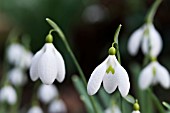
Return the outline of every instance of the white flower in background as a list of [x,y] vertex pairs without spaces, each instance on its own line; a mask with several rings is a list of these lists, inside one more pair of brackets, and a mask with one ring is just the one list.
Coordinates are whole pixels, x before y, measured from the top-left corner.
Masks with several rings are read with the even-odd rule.
[[27,113],[43,113],[43,110],[38,106],[34,106],[30,108]]
[[90,23],[94,23],[103,21],[108,15],[107,16],[108,13],[105,7],[101,5],[97,4],[93,5],[91,5],[87,7],[84,11],[82,16],[84,20]]
[[112,106],[111,108],[107,108],[104,112],[105,113],[121,113],[121,112],[120,108],[116,105]]
[[140,111],[134,111],[131,113],[140,113]]
[[15,104],[17,100],[17,96],[16,92],[14,88],[10,86],[5,86],[1,89],[0,94],[0,101],[2,102],[6,102],[11,105],[14,105]]
[[59,52],[56,49],[52,43],[46,43],[42,48],[42,49],[37,52],[34,56],[32,60],[32,62],[30,70],[30,75],[32,80],[35,81],[39,78],[40,78],[43,83],[46,84],[52,84],[56,78],[59,82],[62,82],[64,80],[65,76],[65,66],[63,58]]
[[7,50],[7,56],[9,63],[14,64],[14,65],[24,69],[26,68],[26,69],[30,67],[31,61],[33,54],[29,51],[25,49],[25,47],[18,43],[14,43],[10,45]]
[[87,85],[87,91],[89,95],[94,95],[99,89],[101,85],[101,84],[103,80],[103,85],[106,92],[111,93],[115,91],[118,86],[120,92],[123,97],[127,96],[128,93],[130,88],[130,84],[128,75],[126,71],[120,64],[117,60],[115,55],[109,55],[104,62],[103,62],[98,66],[95,69],[92,73]]
[[25,84],[27,80],[27,77],[24,73],[22,69],[18,68],[15,68],[11,70],[8,74],[8,78],[10,82],[14,85],[19,86],[21,86]]
[[134,32],[130,37],[128,43],[128,50],[131,55],[135,56],[137,53],[139,49],[139,48],[141,44],[142,51],[144,54],[148,54],[149,48],[149,46],[151,50],[150,51],[150,55],[153,57],[157,57],[160,53],[162,49],[162,39],[160,35],[156,29],[155,29],[154,25],[150,23],[151,24],[146,24],[141,27]]
[[14,43],[10,45],[7,50],[7,56],[8,60],[11,64],[15,64],[16,65],[20,62],[22,54],[23,54],[24,48],[21,44],[17,43]]
[[160,83],[165,89],[166,87],[166,89],[170,87],[170,76],[168,70],[156,61],[154,61],[152,62],[142,70],[139,76],[139,84],[140,88],[144,90],[145,89],[146,89],[151,85],[155,85],[153,84]]
[[60,99],[61,100],[55,100],[49,105],[48,112],[51,113],[66,113],[67,111],[67,109],[64,102]]
[[55,85],[46,85],[42,84],[39,89],[38,92],[38,98],[43,102],[47,104],[47,103],[51,102],[54,98],[58,97],[59,93],[58,95],[58,91]]

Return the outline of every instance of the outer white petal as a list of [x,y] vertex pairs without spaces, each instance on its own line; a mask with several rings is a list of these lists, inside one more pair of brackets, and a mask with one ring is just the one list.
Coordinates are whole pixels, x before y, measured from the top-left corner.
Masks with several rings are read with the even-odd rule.
[[57,86],[51,85],[46,85],[42,84],[39,89],[38,92],[38,98],[43,102],[46,104],[50,102],[55,98],[58,97],[58,91],[56,87]]
[[32,52],[31,52],[27,50],[23,50],[25,51],[23,52],[22,57],[20,61],[19,66],[20,67],[24,69],[26,69],[30,67],[32,58],[33,56]]
[[121,113],[121,112],[120,108],[116,105],[112,106],[114,107],[108,108],[103,112],[106,113]]
[[130,88],[130,84],[128,75],[125,69],[120,65],[118,65],[115,70],[117,71],[115,74],[115,76],[118,76],[118,88],[122,96],[124,97],[128,95]]
[[100,65],[96,67],[94,71],[92,73],[87,85],[87,91],[89,95],[94,95],[99,89],[103,80],[103,78],[105,74],[107,66],[107,62],[109,58],[109,56],[108,56],[105,61],[103,61]]
[[33,106],[33,107],[29,109],[27,113],[43,113],[42,109],[38,106]]
[[141,72],[139,76],[139,87],[144,90],[145,89],[147,89],[151,84],[153,80],[154,75],[153,74],[152,67],[153,69],[153,64],[152,63],[150,64],[144,68]]
[[129,39],[128,44],[128,50],[131,55],[135,56],[137,53],[139,49],[140,45],[143,35],[144,31],[143,26],[138,29],[133,33],[132,34]]
[[115,91],[118,85],[118,83],[117,76],[113,75],[110,71],[110,73],[107,74],[107,72],[104,76],[103,81],[104,90],[105,88],[106,92],[111,93]]
[[37,61],[38,71],[38,75],[43,83],[48,85],[53,83],[57,75],[58,70],[57,69],[58,66],[56,62],[57,62],[57,59],[55,53],[55,49],[52,43],[46,43],[44,49],[45,52],[42,54],[38,62]]
[[27,80],[27,77],[20,68],[15,68],[11,70],[8,74],[9,79],[12,84],[15,85],[20,86],[25,84]]
[[33,81],[35,81],[39,78],[38,71],[38,62],[44,51],[44,45],[43,48],[40,50],[33,56],[30,68],[30,76]]
[[156,78],[159,83],[165,88],[169,88],[170,86],[170,76],[168,70],[157,62],[155,62],[156,74]]
[[15,104],[17,100],[17,98],[16,91],[14,90],[15,89],[10,86],[6,86],[2,88],[1,91],[0,98],[3,103],[4,101],[11,105]]
[[156,57],[159,55],[162,49],[162,39],[160,35],[156,29],[155,28],[153,24],[151,24],[147,27],[149,27],[149,37],[147,36],[146,35],[143,39],[142,46],[142,50],[144,54],[147,54],[148,53],[148,49],[149,43],[150,41],[151,47],[151,54],[150,52],[151,56]]
[[60,82],[62,82],[64,80],[66,71],[65,70],[65,64],[63,58],[59,52],[55,49],[56,59],[57,57],[57,62],[56,62],[58,66],[57,67],[58,72],[57,75],[56,79]]
[[67,111],[67,109],[64,102],[61,100],[55,100],[49,105],[48,112],[51,113],[66,113]]
[[140,111],[134,111],[131,113],[140,113]]

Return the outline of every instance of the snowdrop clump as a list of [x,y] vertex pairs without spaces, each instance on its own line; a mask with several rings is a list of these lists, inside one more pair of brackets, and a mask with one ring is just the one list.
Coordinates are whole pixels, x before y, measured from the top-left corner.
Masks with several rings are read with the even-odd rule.
[[38,106],[34,106],[30,108],[27,113],[43,113],[43,110]]
[[12,70],[8,72],[8,78],[11,84],[12,83],[14,85],[18,86],[22,86],[26,83],[27,79],[27,77],[24,73],[23,70],[22,70],[19,68],[16,68],[12,69]]
[[116,55],[116,51],[114,47],[111,47],[109,50],[109,55],[100,65],[96,67],[92,73],[87,85],[87,90],[89,95],[94,95],[98,91],[100,87],[102,82],[103,82],[104,90],[105,88],[106,92],[111,93],[115,91],[118,86],[120,92],[123,97],[127,96],[128,93],[130,88],[130,84],[128,75],[126,71],[120,64],[116,58],[115,53]]
[[27,51],[26,48],[20,44],[18,43],[14,43],[10,45],[7,50],[7,58],[9,62],[10,63],[14,65],[23,69],[27,69],[29,68],[31,64],[31,60],[33,55],[32,52],[31,53],[28,49]]
[[2,87],[2,89],[0,91],[0,102],[5,102],[11,105],[14,105],[15,104],[17,100],[17,96],[16,92],[14,88],[10,86],[6,86]]
[[152,23],[149,23],[145,24],[134,32],[130,37],[128,43],[128,50],[130,54],[134,56],[136,55],[138,51],[140,46],[141,46],[142,52],[145,54],[150,54],[150,56],[155,57],[157,57],[160,53],[162,49],[162,39],[158,31],[157,31]]
[[42,48],[42,49],[37,52],[34,56],[32,60],[31,66],[30,69],[30,76],[33,81],[36,81],[39,77],[43,83],[48,85],[53,83],[56,78],[58,82],[62,82],[64,80],[65,76],[65,66],[63,58],[56,48],[54,46],[52,43],[52,35],[48,35],[46,39],[47,41],[43,47]]
[[160,83],[165,89],[166,87],[166,89],[170,87],[170,76],[168,70],[164,67],[157,61],[153,61],[145,67],[141,72],[139,76],[139,84],[140,88],[144,90],[145,89],[146,89],[151,85],[155,85],[153,84]]
[[58,100],[56,100],[52,101],[50,105],[49,104],[48,112],[51,113],[66,113],[67,111],[67,109],[64,102],[60,99]]
[[43,102],[46,104],[50,102],[56,98],[57,96],[58,98],[59,93],[58,95],[58,91],[55,85],[48,85],[42,84],[39,89],[38,92],[38,98]]

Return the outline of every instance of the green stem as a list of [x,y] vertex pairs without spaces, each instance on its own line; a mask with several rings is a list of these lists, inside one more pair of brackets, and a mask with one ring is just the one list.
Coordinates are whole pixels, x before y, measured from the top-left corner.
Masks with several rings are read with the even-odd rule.
[[153,19],[155,15],[156,11],[158,8],[158,7],[162,1],[163,0],[156,0],[150,9],[146,17],[146,22],[148,23],[152,23],[153,21]]
[[149,89],[147,90],[150,96],[154,102],[158,109],[160,113],[165,113],[165,111],[163,107],[156,96],[152,91],[153,90]]
[[[70,47],[63,32],[62,31],[58,26],[58,25],[53,22],[53,21],[48,18],[46,18],[46,20],[54,29],[58,34],[64,43],[66,47],[66,48],[68,51],[73,61],[74,62],[76,67],[77,67],[79,73],[83,81],[85,88],[87,86],[87,82],[85,78],[85,76],[77,60]],[[96,107],[95,102],[93,97],[88,95],[93,107],[95,113],[98,113],[98,111]]]

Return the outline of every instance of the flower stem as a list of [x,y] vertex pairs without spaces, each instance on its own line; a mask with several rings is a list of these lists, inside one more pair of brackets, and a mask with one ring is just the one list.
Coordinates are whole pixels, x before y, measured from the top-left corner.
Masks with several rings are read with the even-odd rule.
[[[83,81],[85,88],[87,86],[87,82],[85,78],[85,76],[77,60],[70,47],[63,32],[62,31],[58,26],[58,25],[48,18],[46,18],[46,20],[54,29],[58,34],[64,43],[66,47],[66,48],[68,51],[72,59],[75,64],[75,66],[76,66],[81,77]],[[93,107],[95,113],[98,113],[98,111],[96,107],[95,101],[93,97],[88,95]]]
[[155,0],[154,4],[153,4],[148,13],[146,17],[146,22],[148,23],[152,23],[153,21],[153,19],[155,15],[156,11],[158,8],[158,7],[162,1],[163,0]]
[[150,96],[154,102],[158,109],[160,113],[165,113],[165,111],[163,107],[156,96],[152,91],[153,90],[149,89],[147,90]]

